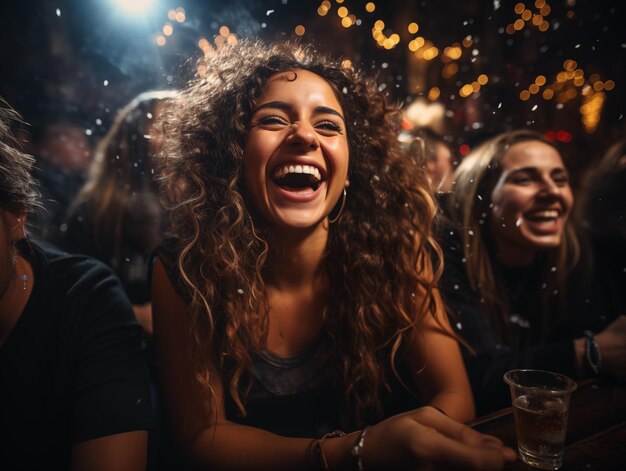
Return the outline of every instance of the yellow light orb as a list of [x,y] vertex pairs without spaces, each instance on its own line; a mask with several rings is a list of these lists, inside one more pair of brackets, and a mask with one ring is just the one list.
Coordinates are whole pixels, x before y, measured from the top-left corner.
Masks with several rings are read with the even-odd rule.
[[352,26],[353,23],[351,18],[347,16],[345,17],[343,17],[341,21],[343,27],[347,28],[351,26]]
[[170,24],[168,23],[164,25],[162,30],[164,35],[167,36],[171,36],[173,33],[173,26]]
[[155,39],[156,44],[159,46],[164,46],[166,43],[166,38],[162,35],[157,35]]
[[534,25],[539,27],[543,20],[543,16],[541,15],[534,15],[532,19],[533,26]]
[[536,8],[540,8],[544,6],[545,4],[545,0],[536,0],[534,4]]
[[544,6],[540,8],[540,14],[543,16],[547,16],[551,11],[551,7],[548,5],[544,5]]
[[607,80],[604,84],[604,89],[609,91],[615,88],[615,82],[612,80]]
[[175,20],[180,23],[182,23],[185,21],[186,17],[186,16],[184,11],[177,11],[175,16]]
[[377,20],[374,25],[374,29],[380,30],[381,31],[384,29],[385,25],[385,23],[381,20]]
[[532,16],[532,12],[530,10],[526,9],[527,10],[524,10],[521,16],[521,17],[524,21],[528,21],[530,20]]
[[509,34],[513,34],[515,31],[514,25],[512,24],[508,24],[506,28],[506,32]]
[[522,101],[527,101],[530,97],[531,96],[529,91],[528,90],[524,90],[522,91],[521,91],[519,96]]
[[545,20],[543,21],[542,21],[538,28],[541,32],[544,32],[548,30],[549,28],[549,22]]
[[596,92],[601,91],[603,90],[604,86],[603,82],[599,80],[593,84],[593,88]]
[[482,74],[478,76],[477,80],[480,85],[486,85],[488,82],[488,77],[486,74]]
[[546,77],[542,75],[540,75],[536,77],[535,82],[538,86],[542,86],[545,85],[546,81]]
[[396,45],[400,42],[400,37],[398,34],[394,33],[389,37],[392,42]]
[[473,88],[471,84],[466,84],[460,89],[459,93],[462,97],[466,97],[473,93]]
[[226,26],[224,25],[219,28],[219,34],[224,37],[226,38],[230,33],[230,29]]
[[529,87],[529,92],[532,94],[536,94],[539,92],[539,88],[538,85],[534,84],[531,84]]
[[521,14],[526,8],[525,4],[520,2],[521,3],[516,4],[514,10],[516,14]]
[[553,98],[554,94],[553,90],[551,89],[547,89],[545,90],[544,90],[542,95],[545,100],[549,100]]
[[365,6],[366,11],[370,13],[374,12],[376,8],[375,4],[372,2],[368,2]]
[[429,90],[428,97],[429,100],[434,101],[438,99],[440,95],[440,90],[438,87],[434,87]]
[[337,11],[338,16],[342,18],[346,17],[347,16],[349,12],[347,8],[342,6]]
[[167,14],[169,20],[174,21],[176,18],[176,11],[174,9],[170,9],[168,12],[168,16]]
[[515,21],[513,25],[514,29],[518,31],[524,28],[525,23],[523,20],[519,19]]
[[294,29],[294,33],[298,36],[303,36],[305,33],[305,27],[302,25],[297,25]]
[[413,22],[409,24],[407,28],[409,33],[412,34],[413,34],[417,33],[419,29],[419,25],[415,22]]
[[319,8],[318,6],[317,12],[319,16],[326,16],[328,12],[328,8],[324,7],[325,6],[320,6]]
[[563,64],[563,68],[568,71],[572,70],[573,71],[577,66],[577,62],[573,60],[569,59],[567,60],[565,60]]

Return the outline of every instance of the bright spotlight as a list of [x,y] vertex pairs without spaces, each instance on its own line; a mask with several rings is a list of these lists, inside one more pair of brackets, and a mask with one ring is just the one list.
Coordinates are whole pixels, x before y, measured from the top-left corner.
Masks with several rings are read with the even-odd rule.
[[124,11],[131,14],[142,14],[147,13],[150,8],[155,4],[155,0],[113,0],[114,4]]

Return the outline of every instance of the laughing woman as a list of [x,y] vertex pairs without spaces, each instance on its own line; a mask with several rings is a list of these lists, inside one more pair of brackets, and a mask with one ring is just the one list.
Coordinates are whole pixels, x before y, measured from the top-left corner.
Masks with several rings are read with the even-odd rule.
[[570,219],[574,199],[567,170],[557,149],[539,133],[521,130],[501,134],[481,145],[465,158],[453,176],[455,188],[448,207],[453,221],[442,229],[442,248],[445,254],[445,269],[441,283],[445,301],[457,333],[467,341],[474,351],[464,350],[465,362],[473,389],[479,415],[510,404],[510,395],[502,377],[507,370],[515,368],[536,368],[556,371],[577,378],[605,372],[615,376],[624,375],[626,341],[626,320],[616,304],[611,304],[602,272],[594,275],[579,262],[579,244]]
[[469,469],[498,469],[512,454],[494,438],[479,434],[459,423],[474,417],[472,397],[458,347],[442,309],[431,259],[440,253],[429,232],[435,209],[423,172],[400,155],[396,138],[399,115],[376,90],[376,84],[305,47],[242,42],[206,56],[201,68],[207,71],[182,92],[181,103],[165,123],[166,138],[161,179],[176,238],[160,246],[153,274],[154,330],[161,356],[164,387],[173,425],[182,446],[196,464],[213,469],[414,469],[421,464],[461,465]]

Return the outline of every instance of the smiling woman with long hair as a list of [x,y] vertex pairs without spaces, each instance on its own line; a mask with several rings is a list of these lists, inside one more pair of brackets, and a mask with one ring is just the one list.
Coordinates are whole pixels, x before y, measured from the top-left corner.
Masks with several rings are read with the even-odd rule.
[[[442,247],[446,256],[442,287],[446,304],[458,334],[466,340],[471,348],[465,351],[465,361],[480,414],[509,405],[510,396],[501,376],[511,368],[538,368],[561,372],[576,378],[598,373],[600,365],[589,364],[586,348],[594,348],[592,332],[598,332],[620,313],[605,300],[603,284],[590,282],[594,277],[579,264],[579,243],[570,216],[574,202],[568,172],[557,148],[539,133],[527,129],[502,133],[480,145],[463,160],[453,176],[455,190],[447,204],[452,221],[442,227]],[[618,319],[611,329],[598,335],[597,341],[604,356],[604,368],[608,370],[618,357],[609,351],[615,338],[618,351],[623,351],[626,341],[623,333],[618,340],[613,334],[623,322]]]
[[[440,252],[430,232],[436,209],[423,172],[401,153],[396,139],[400,116],[372,81],[307,47],[242,41],[206,56],[201,68],[207,72],[190,83],[164,124],[165,143],[160,178],[175,237],[160,246],[153,276],[155,338],[160,353],[165,393],[177,436],[196,462],[228,469],[340,469],[361,468],[413,469],[419,463],[468,461],[468,467],[498,468],[511,454],[494,439],[475,433],[440,412],[462,421],[473,418],[472,398],[456,340],[448,324],[437,289]],[[440,451],[431,459],[422,453],[428,446]]]

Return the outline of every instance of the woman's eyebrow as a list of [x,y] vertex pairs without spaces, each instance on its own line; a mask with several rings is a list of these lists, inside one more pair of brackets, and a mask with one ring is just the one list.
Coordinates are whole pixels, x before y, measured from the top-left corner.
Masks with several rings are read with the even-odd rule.
[[341,119],[345,124],[345,119],[341,113],[332,108],[324,106],[319,106],[314,109],[316,114],[331,114],[335,115]]
[[288,103],[280,101],[271,101],[258,106],[253,110],[252,114],[254,114],[259,111],[263,109],[270,108],[278,109],[282,110],[287,111],[291,110],[292,108]]

